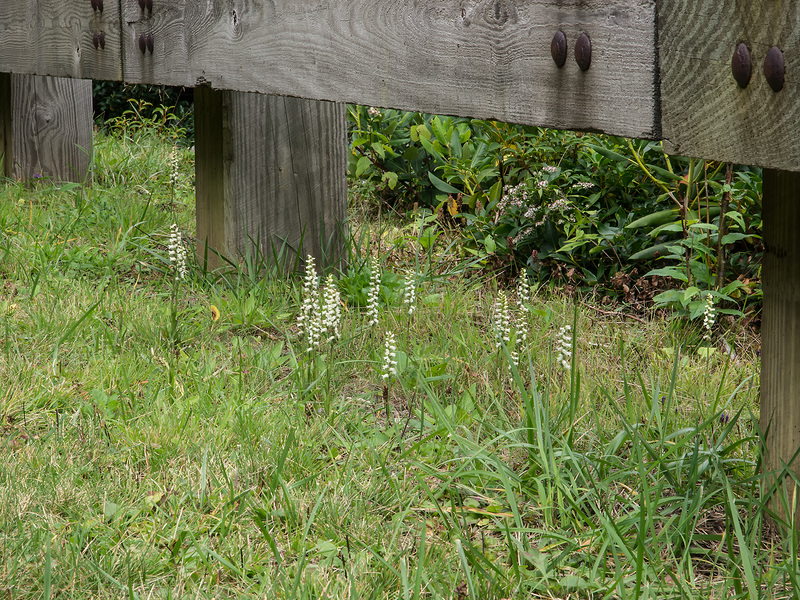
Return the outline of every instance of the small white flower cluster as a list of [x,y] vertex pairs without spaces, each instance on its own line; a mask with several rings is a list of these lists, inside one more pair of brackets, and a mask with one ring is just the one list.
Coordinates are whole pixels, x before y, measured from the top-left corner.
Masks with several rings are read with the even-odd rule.
[[[571,214],[563,214],[568,212],[573,208],[569,201],[565,196],[561,195],[548,205],[546,207],[540,220],[536,222],[536,226],[541,226],[548,217],[557,224],[563,224],[565,216],[568,221],[575,222],[575,217]],[[558,213],[558,218],[552,213]]]
[[303,297],[300,313],[298,317],[298,325],[302,334],[306,336],[307,340],[307,351],[311,351],[319,342],[320,336],[319,327],[320,323],[317,317],[317,310],[319,303],[319,293],[317,276],[314,259],[311,255],[307,255],[305,273],[302,293]]
[[530,301],[530,286],[524,273],[518,280],[517,285],[517,301],[521,314],[521,319],[517,321],[518,339],[519,343],[523,343],[527,340],[528,328],[528,322],[527,317],[529,310],[527,305]]
[[395,335],[391,332],[387,332],[385,342],[384,356],[382,368],[382,379],[387,380],[392,376],[397,376],[396,342]]
[[536,184],[539,189],[542,190],[547,188],[548,186],[548,181],[544,180],[538,180]]
[[368,115],[373,117],[382,115],[381,114],[381,110],[375,107],[369,107],[367,113],[368,111]]
[[320,332],[322,336],[329,334],[327,341],[330,342],[340,337],[339,326],[341,319],[341,299],[340,292],[331,273],[326,279],[320,318],[321,324]]
[[173,187],[177,186],[179,174],[179,163],[177,149],[173,147],[170,153],[169,160],[170,170],[171,168],[170,177],[170,182]]
[[561,327],[556,338],[556,361],[567,371],[571,370],[572,348],[572,344],[571,325],[566,325]]
[[706,331],[704,338],[706,340],[711,340],[711,332],[716,320],[716,310],[714,307],[714,301],[712,296],[709,292],[706,297],[706,305],[704,309],[704,320],[703,325]]
[[519,242],[535,231],[535,226],[529,226],[527,227],[521,228],[517,235],[512,240],[515,245],[519,244]]
[[[518,349],[527,339],[528,331],[527,313],[528,309],[525,303],[530,299],[530,286],[524,278],[518,282],[517,293],[517,304],[521,314],[518,319],[514,319],[508,296],[505,292],[500,291],[493,307],[492,317],[495,337],[496,348],[508,347],[510,357],[513,364],[518,367],[520,355]],[[516,334],[512,336],[512,320],[516,325]]]
[[518,279],[517,286],[517,297],[521,310],[527,313],[530,309],[525,305],[531,301],[531,289],[527,278],[524,274]]
[[501,347],[506,343],[510,342],[511,338],[511,319],[508,298],[505,292],[500,291],[493,307],[493,320],[496,343],[497,348]]
[[373,258],[371,264],[371,269],[370,286],[368,294],[367,311],[367,315],[369,319],[369,326],[378,325],[379,303],[381,276],[379,265],[377,258]]
[[406,275],[404,286],[404,292],[403,303],[407,308],[407,313],[410,315],[414,313],[416,306],[416,295],[415,274],[413,271],[409,270]]
[[555,166],[549,165],[545,165],[542,168],[543,173],[544,172],[550,173],[554,173],[559,169]]
[[185,279],[187,273],[186,258],[186,252],[182,242],[182,236],[176,223],[171,224],[171,230],[168,247],[170,263],[174,266],[176,279]]
[[503,196],[498,203],[496,209],[499,214],[503,214],[510,207],[518,207],[520,208],[528,204],[528,195],[524,184],[518,184],[518,185],[510,187],[505,191]]
[[313,257],[309,255],[306,262],[306,272],[303,285],[303,298],[298,323],[302,335],[306,336],[308,353],[324,341],[329,342],[340,337],[339,326],[341,319],[341,296],[332,274],[326,278],[321,305],[318,280]]
[[594,184],[591,182],[586,182],[580,181],[582,182],[577,182],[572,185],[573,190],[574,189],[588,189],[594,187]]

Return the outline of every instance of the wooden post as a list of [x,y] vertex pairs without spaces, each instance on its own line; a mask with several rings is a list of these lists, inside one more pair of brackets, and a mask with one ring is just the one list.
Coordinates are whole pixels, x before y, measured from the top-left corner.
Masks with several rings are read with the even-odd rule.
[[45,179],[82,182],[88,179],[92,144],[92,81],[17,74],[0,74],[0,147],[3,157],[2,174],[13,179]]
[[[791,461],[800,447],[800,233],[800,173],[763,169],[763,234],[766,248],[762,265],[764,300],[762,319],[762,354],[760,423],[762,431],[766,432],[767,471],[781,469]],[[791,508],[794,487],[785,481],[783,488]],[[772,505],[780,515],[786,516],[778,497]],[[800,473],[800,457],[790,465],[795,474]]]
[[329,265],[341,262],[347,203],[346,112],[343,104],[239,92],[219,91],[200,86],[195,92],[197,252],[201,261],[207,256],[210,268],[223,264],[218,254],[234,261],[250,253],[266,257],[270,266],[279,257],[284,268],[291,268],[297,256],[313,255],[320,263]]

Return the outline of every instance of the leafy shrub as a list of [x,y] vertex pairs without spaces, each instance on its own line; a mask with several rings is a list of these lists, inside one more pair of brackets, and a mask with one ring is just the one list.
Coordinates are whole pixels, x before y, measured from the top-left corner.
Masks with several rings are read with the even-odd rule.
[[152,120],[157,112],[168,112],[176,117],[186,139],[192,141],[194,136],[193,90],[179,87],[146,85],[142,84],[133,85],[122,82],[108,81],[94,81],[93,86],[93,109],[96,122],[103,125],[126,114],[134,107],[138,107],[143,120]]
[[[649,288],[646,297],[661,306],[672,306],[692,316],[699,314],[702,292],[708,290],[733,306],[746,299],[752,307],[760,301],[758,269],[760,254],[760,171],[666,156],[659,142],[627,140],[610,136],[557,131],[492,122],[353,106],[348,110],[351,134],[350,177],[370,184],[382,201],[401,208],[416,202],[451,217],[463,234],[463,251],[488,265],[531,270],[542,278],[563,277],[576,287],[602,287],[605,292],[633,299],[624,278],[637,277]],[[655,296],[659,290],[678,287],[698,304],[690,309],[674,289]]]

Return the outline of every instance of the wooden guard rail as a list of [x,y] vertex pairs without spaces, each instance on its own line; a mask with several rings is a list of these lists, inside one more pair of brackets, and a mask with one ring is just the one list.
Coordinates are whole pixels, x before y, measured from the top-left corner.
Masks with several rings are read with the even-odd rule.
[[227,254],[243,252],[249,238],[268,243],[274,236],[318,255],[336,246],[346,208],[345,102],[661,140],[669,153],[765,167],[763,194],[764,235],[767,249],[763,262],[764,304],[762,332],[761,421],[767,436],[770,469],[791,458],[800,445],[800,235],[800,0],[598,0],[592,3],[549,0],[1,0],[0,15],[0,133],[7,175],[49,174],[61,178],[87,173],[87,137],[86,78],[196,87],[197,175],[197,213],[199,240]]

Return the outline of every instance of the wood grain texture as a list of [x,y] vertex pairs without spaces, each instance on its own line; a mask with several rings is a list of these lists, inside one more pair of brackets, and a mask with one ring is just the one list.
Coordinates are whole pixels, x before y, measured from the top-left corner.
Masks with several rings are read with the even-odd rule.
[[346,173],[347,166],[346,113],[342,104],[237,92],[221,92],[199,87],[195,92],[196,114],[196,130],[197,208],[199,256],[204,258],[206,239],[210,247],[229,257],[236,258],[246,254],[251,243],[259,244],[258,252],[272,258],[272,248],[287,250],[290,261],[299,252],[303,258],[308,252],[325,264],[339,263],[341,256],[347,201]]
[[[662,117],[662,132],[667,150],[673,153],[710,159],[796,171],[800,170],[800,76],[800,0],[659,0],[658,8]],[[784,52],[786,67],[785,88],[776,94],[767,84],[762,69],[767,50],[775,44]],[[738,86],[732,75],[731,62],[736,47],[741,41],[748,45],[752,58],[752,76],[749,84],[744,90]]]
[[0,175],[7,177],[11,177],[11,170],[13,150],[12,144],[13,140],[11,93],[11,74],[0,73]]
[[[761,330],[762,334],[761,398],[760,425],[763,431],[768,431],[766,445],[769,455],[766,470],[780,469],[782,464],[787,464],[800,447],[800,235],[800,173],[784,172],[765,169],[763,184],[763,232],[766,249],[762,265],[764,299]],[[795,473],[800,473],[800,458],[792,465]],[[782,513],[778,502],[774,506]],[[790,501],[792,491],[787,489]]]
[[[89,0],[1,0],[0,5],[0,71],[8,72],[91,79],[105,79],[118,80],[122,78],[120,27],[120,0],[104,0],[104,11],[93,11]],[[94,48],[93,35],[104,33],[105,48]]]
[[[189,86],[208,84],[214,88],[247,91],[502,120],[511,122],[583,130],[598,130],[636,137],[658,137],[655,36],[655,5],[653,0],[600,0],[590,3],[579,0],[321,0],[211,0],[200,2],[154,2],[152,14],[139,8],[137,0],[123,0],[125,80]],[[592,38],[592,66],[582,73],[574,59],[574,44],[582,31]],[[565,31],[569,47],[566,65],[559,69],[551,59],[550,42],[558,29]],[[138,41],[141,35],[153,34],[155,51],[141,53]]]
[[15,179],[47,178],[57,181],[85,181],[88,176],[92,143],[93,116],[92,111],[92,88],[91,81],[16,74],[5,74],[0,85],[0,102],[4,97],[6,101],[0,111],[3,115],[4,144],[5,152],[3,169],[6,175]]

